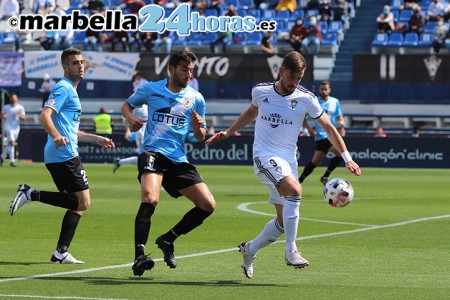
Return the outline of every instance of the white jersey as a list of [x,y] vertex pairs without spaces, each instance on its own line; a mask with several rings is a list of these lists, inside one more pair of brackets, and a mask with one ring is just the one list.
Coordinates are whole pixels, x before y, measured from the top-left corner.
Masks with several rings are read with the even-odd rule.
[[19,113],[23,115],[25,115],[25,111],[24,107],[20,104],[16,104],[15,106],[8,104],[4,106],[1,113],[6,115],[5,124],[5,130],[15,130],[20,129],[20,122]]
[[[137,107],[133,109],[132,114],[141,119],[148,120],[148,106],[145,104],[144,103],[141,107]],[[141,147],[143,143],[146,125],[143,125],[136,133],[136,143],[139,149]]]
[[307,112],[314,119],[320,118],[324,112],[315,95],[303,87],[299,85],[292,94],[282,96],[276,89],[274,81],[269,83],[262,83],[253,87],[252,92],[252,103],[258,110],[258,114],[255,125],[255,134],[253,148],[253,156],[258,157],[273,156],[285,158],[287,161],[291,161],[295,158],[297,150],[297,141],[302,128],[304,118]]

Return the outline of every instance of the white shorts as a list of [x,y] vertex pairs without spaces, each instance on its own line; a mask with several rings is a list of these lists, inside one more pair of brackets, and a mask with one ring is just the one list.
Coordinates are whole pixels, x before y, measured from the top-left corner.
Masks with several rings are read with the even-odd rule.
[[279,204],[284,205],[285,200],[279,193],[277,189],[282,179],[290,175],[295,176],[293,177],[298,178],[298,164],[296,160],[289,162],[283,158],[274,156],[266,156],[264,157],[254,157],[254,170],[255,174],[261,183],[265,184],[268,188],[269,192],[269,202],[275,204]]
[[20,132],[20,128],[16,128],[18,129],[5,129],[5,133],[7,138],[7,143],[11,142],[12,140],[13,142],[17,141]]

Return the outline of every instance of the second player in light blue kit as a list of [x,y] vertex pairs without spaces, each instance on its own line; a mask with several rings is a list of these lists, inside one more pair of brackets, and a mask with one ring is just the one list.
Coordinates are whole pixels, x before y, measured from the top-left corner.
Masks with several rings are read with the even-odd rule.
[[[157,238],[155,243],[162,251],[164,255],[164,260],[171,269],[176,267],[173,242],[180,236],[188,233],[203,223],[214,211],[216,204],[213,196],[194,166],[189,163],[185,152],[184,143],[187,135],[191,129],[196,139],[201,142],[206,136],[205,113],[205,101],[202,95],[197,91],[188,86],[197,58],[192,52],[181,51],[173,54],[169,60],[169,77],[159,81],[146,83],[123,104],[121,111],[131,129],[137,131],[145,124],[144,142],[140,150],[138,161],[138,178],[141,184],[141,203],[135,219],[135,262],[132,268],[134,275],[140,276],[146,271],[154,267],[154,261],[144,253],[151,226],[151,218],[159,201],[161,185],[174,198],[185,196],[194,203],[195,207],[188,211],[178,223],[171,229]],[[132,110],[145,104],[148,106],[148,119],[141,119],[132,114]]]
[[[311,127],[310,129],[305,119],[304,125],[314,137],[316,144],[316,148],[312,160],[306,164],[303,172],[299,178],[300,183],[302,183],[308,175],[312,173],[315,168],[320,165],[328,152],[334,153],[335,157],[330,160],[328,167],[324,174],[319,180],[325,185],[326,184],[331,173],[342,161],[344,161],[339,152],[332,144],[328,138],[328,136],[324,129],[316,122],[314,123],[315,127],[314,131]],[[345,134],[345,121],[341,109],[339,99],[329,96],[331,91],[330,83],[327,81],[323,81],[320,85],[319,90],[320,96],[318,99],[321,106],[329,117],[332,124],[336,124],[336,118],[340,126],[340,134],[344,136]]]

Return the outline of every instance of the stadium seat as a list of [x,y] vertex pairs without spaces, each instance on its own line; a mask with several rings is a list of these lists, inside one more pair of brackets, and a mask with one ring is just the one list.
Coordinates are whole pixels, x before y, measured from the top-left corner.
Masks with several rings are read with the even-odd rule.
[[255,5],[253,0],[240,0],[239,3],[239,8],[247,9],[251,8],[255,8]]
[[392,15],[393,13],[394,23],[397,23],[399,20],[399,15],[400,15],[399,11],[395,9],[391,9]]
[[418,41],[419,39],[417,33],[413,32],[409,32],[411,33],[406,33],[403,44],[404,47],[414,47],[418,45]]
[[425,25],[424,30],[423,32],[426,33],[433,33],[433,31],[435,27],[437,24],[437,22],[435,21],[427,21]]
[[240,6],[240,0],[225,0],[225,6],[227,7],[231,4],[233,4],[235,9],[239,8]]
[[281,10],[276,12],[276,16],[275,20],[278,22],[286,22],[290,17],[290,11],[288,10]]
[[177,34],[175,34],[172,42],[172,45],[185,46],[187,43],[187,36],[180,36]]
[[260,45],[261,43],[262,37],[262,33],[260,32],[251,32],[248,37],[247,41],[247,45]]
[[236,32],[233,37],[232,41],[231,41],[230,45],[246,45],[247,41],[247,33],[245,32]]
[[217,39],[217,33],[215,32],[206,32],[203,40],[204,44],[208,45],[209,44],[213,41]]
[[294,21],[299,17],[301,17],[303,20],[305,17],[304,10],[302,9],[297,8],[296,10],[295,10],[291,13],[289,21]]
[[206,17],[213,16],[217,17],[218,15],[218,13],[216,9],[206,9],[204,13],[205,18]]
[[390,5],[391,10],[394,9],[398,10],[403,8],[404,4],[404,1],[402,0],[391,0]]
[[194,32],[190,34],[189,39],[187,43],[189,45],[203,45],[203,39],[204,41],[203,34],[203,33],[198,32]]
[[75,30],[74,35],[72,42],[73,45],[82,45],[84,44],[84,40],[86,37],[86,31],[76,31]]
[[258,9],[247,9],[246,12],[246,16],[253,16],[256,20],[258,23],[261,19],[261,11]]
[[274,9],[265,9],[267,10],[263,10],[261,16],[261,20],[265,20],[270,21],[274,20],[276,17],[276,13]]
[[375,34],[374,38],[371,44],[373,46],[378,47],[382,47],[387,46],[388,41],[388,37],[387,33],[378,33],[376,34]]
[[312,16],[317,17],[319,13],[317,9],[310,9],[306,11],[305,18],[310,18]]
[[321,30],[322,34],[326,34],[328,31],[328,23],[324,21],[319,21],[318,20],[317,25],[321,26]]
[[432,43],[434,38],[432,33],[422,33],[419,38],[418,46],[423,47],[430,47]]
[[321,44],[324,45],[328,45],[332,46],[337,45],[337,34],[335,33],[327,33],[323,34],[323,39]]
[[390,34],[389,39],[387,46],[394,47],[401,47],[403,44],[403,34],[398,32],[394,32]]
[[413,10],[411,9],[405,9],[400,12],[399,20],[397,21],[402,22],[408,22],[413,14]]

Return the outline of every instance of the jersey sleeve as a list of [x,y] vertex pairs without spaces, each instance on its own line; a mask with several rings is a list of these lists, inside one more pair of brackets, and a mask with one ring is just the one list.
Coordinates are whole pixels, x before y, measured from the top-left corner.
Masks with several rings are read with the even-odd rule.
[[148,95],[150,94],[148,90],[148,84],[145,84],[145,85],[141,87],[133,94],[127,99],[127,102],[133,107],[140,107],[144,104],[147,104],[148,99]]
[[336,103],[336,116],[343,116],[341,109],[340,102],[340,101],[337,100]]
[[195,111],[201,116],[204,121],[201,127],[206,129],[206,108],[205,101],[202,95],[200,94],[198,94],[196,103],[195,107]]
[[319,119],[322,115],[323,115],[324,111],[319,102],[316,96],[310,96],[310,105],[309,105],[307,113],[315,120]]
[[252,99],[252,105],[257,108],[258,108],[258,99],[259,93],[257,89],[255,88],[253,88],[251,93]]
[[60,86],[55,87],[50,94],[48,99],[45,104],[45,107],[49,107],[56,111],[58,113],[65,103],[69,97],[69,92],[67,88],[62,85],[58,85]]

